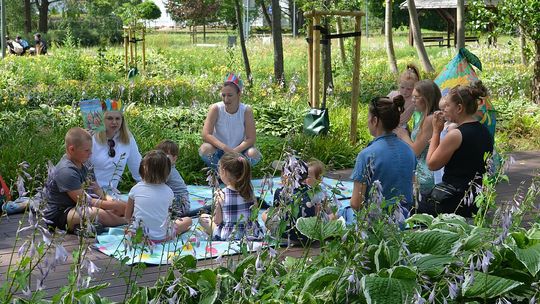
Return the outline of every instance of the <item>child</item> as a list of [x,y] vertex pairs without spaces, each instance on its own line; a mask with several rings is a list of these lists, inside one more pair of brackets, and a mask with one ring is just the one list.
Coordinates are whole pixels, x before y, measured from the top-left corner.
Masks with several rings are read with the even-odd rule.
[[[312,160],[308,162],[308,176],[305,183],[313,189],[312,201],[315,205],[316,210],[316,214],[320,215],[326,220],[330,220],[335,219],[334,212],[333,212],[330,204],[323,206],[325,202],[329,199],[327,192],[327,187],[322,181],[324,175],[326,170],[324,163],[316,159],[312,159]],[[321,212],[322,209],[325,212]]]
[[137,227],[142,223],[149,238],[152,242],[157,243],[167,241],[188,230],[192,223],[191,218],[187,217],[175,220],[172,224],[172,231],[168,229],[169,209],[173,202],[174,198],[174,193],[165,183],[171,171],[171,163],[164,151],[154,150],[147,153],[140,164],[139,171],[142,181],[136,184],[130,191],[126,211],[126,219],[134,218],[134,226]]
[[[292,156],[285,162],[277,163],[273,163],[274,168],[282,171],[282,183],[287,186],[276,189],[274,196],[273,211],[265,211],[261,217],[269,230],[275,232],[281,221],[285,220],[287,223],[286,231],[281,236],[292,241],[300,241],[304,242],[308,239],[295,229],[295,223],[297,218],[302,217],[312,217],[318,215],[318,209],[312,199],[315,192],[307,182],[315,184],[317,179],[321,177],[316,174],[317,168],[312,167],[313,176],[309,178],[309,165],[302,160]],[[288,208],[284,210],[280,206],[287,206],[297,204],[299,208]],[[290,180],[291,178],[298,179],[297,187],[295,181]],[[287,193],[288,188],[293,188],[291,193]],[[283,166],[289,166],[288,170],[283,170]],[[286,173],[286,171],[291,171],[291,173]],[[268,218],[269,214],[273,217]]]
[[[67,133],[65,137],[65,142],[66,152],[55,168],[53,175],[48,177],[50,185],[47,194],[47,206],[43,216],[50,222],[50,227],[70,231],[74,231],[75,226],[80,224],[81,220],[81,210],[85,211],[84,216],[89,216],[91,220],[97,219],[99,223],[105,226],[118,226],[126,223],[125,219],[120,216],[124,214],[125,204],[117,201],[99,199],[90,197],[83,188],[84,183],[89,184],[94,193],[101,197],[105,196],[94,181],[88,181],[89,170],[85,163],[89,158],[92,152],[92,136],[85,130],[81,128],[72,128]],[[77,205],[85,201],[92,207],[78,210]]]
[[[443,139],[450,130],[457,128],[457,124],[446,120],[444,126],[444,127],[440,134],[440,141],[444,140]],[[438,184],[442,182],[442,178],[444,174],[444,167],[434,172],[433,171],[434,179],[434,184]],[[446,106],[446,96],[445,96],[440,99],[439,106],[440,112],[441,110],[444,114],[444,110]]]
[[420,76],[418,68],[413,64],[408,64],[405,71],[400,75],[399,82],[399,90],[390,92],[387,97],[391,100],[398,95],[402,95],[405,100],[404,110],[400,117],[400,121],[398,127],[401,127],[407,129],[407,125],[413,114],[415,107],[414,103],[412,100],[412,94],[415,84],[420,80]]
[[175,164],[178,158],[179,153],[179,149],[178,145],[174,142],[170,140],[163,140],[156,146],[156,150],[160,150],[164,152],[167,156],[171,162],[171,171],[167,179],[166,184],[170,187],[174,194],[174,199],[172,207],[172,211],[173,217],[181,217],[187,213],[190,209],[189,197],[189,193],[186,185],[182,177],[178,171],[175,167]]
[[225,153],[218,163],[218,172],[220,177],[226,188],[216,193],[213,218],[206,214],[201,215],[200,220],[202,227],[216,240],[232,240],[239,239],[246,235],[257,238],[260,236],[260,228],[257,221],[251,218],[252,210],[255,203],[255,198],[252,184],[251,183],[251,166],[249,161],[245,157],[238,153]]

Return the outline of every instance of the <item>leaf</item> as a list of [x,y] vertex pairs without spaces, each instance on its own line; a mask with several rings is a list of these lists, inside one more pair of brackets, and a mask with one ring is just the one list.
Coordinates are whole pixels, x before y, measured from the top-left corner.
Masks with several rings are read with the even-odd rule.
[[439,276],[443,271],[445,266],[459,260],[454,257],[449,255],[438,255],[426,254],[424,255],[420,254],[413,257],[413,263],[417,268],[421,272],[426,274],[431,277]]
[[487,242],[486,241],[486,240],[489,235],[490,231],[486,228],[477,227],[475,228],[474,228],[469,236],[462,240],[462,244],[460,247],[461,250],[466,251],[475,251],[473,250],[478,249]]
[[364,296],[368,304],[384,303],[387,304],[401,304],[411,300],[413,296],[413,292],[416,287],[416,283],[415,279],[404,279],[388,277],[382,277],[373,274],[362,277],[361,284]]
[[415,223],[419,223],[423,224],[428,227],[430,227],[431,224],[434,218],[434,217],[428,214],[414,214],[406,220],[406,223],[410,224],[412,227],[414,224]]
[[345,226],[343,221],[338,220],[334,221],[324,222],[318,217],[299,217],[296,222],[296,227],[300,233],[311,239],[318,240],[324,240],[333,237],[339,237],[343,235],[345,231]]
[[178,258],[174,261],[174,268],[187,270],[188,269],[193,269],[196,267],[197,261],[194,256],[190,255],[186,255]]
[[457,232],[463,231],[464,232],[469,232],[472,230],[472,226],[468,224],[464,218],[458,215],[452,214],[441,214],[436,218],[432,221],[430,228],[433,229],[437,228],[450,231]]
[[519,260],[526,268],[533,277],[537,274],[540,269],[540,244],[536,244],[527,248],[520,248],[516,246],[507,246],[515,255],[517,260]]
[[255,265],[256,257],[253,255],[248,255],[248,256],[238,263],[237,267],[234,271],[234,275],[237,280],[240,280],[244,275],[244,270],[250,266],[254,266]]
[[324,286],[332,282],[336,282],[342,273],[342,269],[337,267],[327,267],[320,269],[309,277],[306,282],[301,292],[301,298],[304,292],[311,292],[318,289],[322,286]]
[[415,231],[406,235],[408,242],[410,252],[426,253],[435,254],[437,255],[448,254],[451,250],[454,244],[459,238],[458,234],[450,231],[435,229],[436,230]]
[[479,297],[492,298],[500,296],[513,289],[523,284],[523,283],[518,281],[512,280],[475,271],[474,274],[474,278],[471,283],[471,276],[466,277],[465,281],[462,288],[463,288],[462,292],[464,297],[472,297],[470,298]]
[[75,298],[80,299],[84,296],[89,294],[93,294],[97,293],[102,289],[106,288],[111,284],[109,283],[104,283],[102,284],[96,285],[88,288],[76,290],[74,293]]

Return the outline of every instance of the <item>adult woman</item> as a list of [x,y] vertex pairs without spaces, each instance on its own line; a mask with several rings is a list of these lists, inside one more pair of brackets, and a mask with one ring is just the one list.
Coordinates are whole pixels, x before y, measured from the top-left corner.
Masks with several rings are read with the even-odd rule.
[[[445,167],[442,183],[435,186],[429,197],[422,201],[418,209],[418,213],[429,213],[435,215],[441,213],[454,213],[468,217],[478,210],[473,201],[464,202],[464,196],[468,190],[475,196],[477,191],[471,182],[482,184],[482,175],[486,170],[485,155],[493,152],[493,140],[487,128],[475,119],[473,115],[477,112],[478,100],[487,95],[487,91],[480,81],[470,87],[459,86],[452,88],[446,98],[444,113],[439,111],[435,113],[432,123],[433,127],[431,142],[427,156],[427,164],[430,170],[436,170]],[[457,124],[457,128],[449,131],[441,142],[440,134],[444,126],[445,118]]]
[[141,180],[139,172],[139,166],[142,158],[135,140],[128,128],[127,123],[124,118],[121,101],[108,100],[103,103],[105,131],[97,132],[93,137],[93,143],[92,154],[90,161],[93,166],[96,180],[101,188],[108,190],[116,189],[127,164],[132,176],[137,182]]
[[243,85],[243,83],[237,75],[233,74],[228,74],[224,82],[221,92],[222,101],[211,105],[206,118],[202,132],[202,138],[204,142],[199,149],[199,154],[206,165],[216,168],[219,159],[227,152],[234,152],[243,154],[249,161],[252,166],[259,162],[261,158],[261,154],[254,146],[256,139],[255,121],[251,107],[240,102]]
[[438,106],[441,96],[441,92],[438,86],[431,80],[423,80],[416,83],[412,95],[412,99],[415,105],[415,108],[421,115],[420,121],[414,126],[410,136],[406,130],[402,128],[398,128],[394,131],[400,138],[411,146],[417,158],[418,163],[416,169],[416,182],[422,195],[429,193],[434,185],[434,176],[432,171],[430,171],[426,163],[426,159],[429,143],[432,133],[432,120],[434,111],[439,110]]
[[[392,132],[398,125],[405,101],[400,94],[391,100],[386,97],[377,97],[370,101],[368,115],[368,129],[375,138],[367,147],[358,154],[354,170],[351,176],[354,182],[353,191],[351,199],[351,207],[358,210],[367,198],[375,181],[379,181],[382,188],[382,195],[389,204],[401,203],[401,206],[409,210],[413,201],[412,190],[413,174],[416,164],[416,159],[411,147],[401,140]],[[404,212],[406,217],[409,212]]]

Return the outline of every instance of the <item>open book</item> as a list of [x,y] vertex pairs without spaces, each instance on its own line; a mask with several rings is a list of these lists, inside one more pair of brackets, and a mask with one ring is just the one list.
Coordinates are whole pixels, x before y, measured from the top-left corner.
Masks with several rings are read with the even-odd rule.
[[88,130],[91,130],[95,132],[105,131],[104,118],[104,113],[102,109],[101,101],[98,99],[92,99],[90,100],[84,100],[79,103],[81,113],[83,120],[84,127]]

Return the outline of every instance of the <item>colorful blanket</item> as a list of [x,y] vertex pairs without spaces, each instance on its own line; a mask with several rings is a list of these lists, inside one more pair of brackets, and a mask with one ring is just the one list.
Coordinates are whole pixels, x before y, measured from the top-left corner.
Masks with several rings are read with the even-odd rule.
[[[175,256],[193,255],[197,259],[205,259],[237,254],[242,250],[240,242],[212,241],[207,241],[208,237],[198,230],[197,219],[194,219],[193,229],[181,235],[175,240],[163,243],[143,246],[139,245],[131,246],[129,241],[124,234],[124,228],[121,227],[111,228],[106,232],[96,237],[97,243],[94,245],[96,249],[105,254],[120,260],[125,260],[126,264],[130,265],[138,263],[143,263],[155,265],[166,264],[170,264]],[[265,245],[263,242],[246,242],[245,249],[249,251],[254,251]]]
[[[212,203],[212,188],[209,186],[204,186],[189,185],[187,186],[190,196],[190,211],[194,212]],[[251,181],[254,187],[255,195],[270,205],[273,203],[273,194],[277,188],[282,187],[281,178],[279,177],[275,177],[269,180],[257,179]],[[348,199],[352,196],[353,182],[347,181],[341,181],[334,179],[324,177],[323,180],[324,187],[330,197],[333,192],[337,192],[335,195],[338,200]],[[127,201],[127,195],[122,195],[121,199]]]

